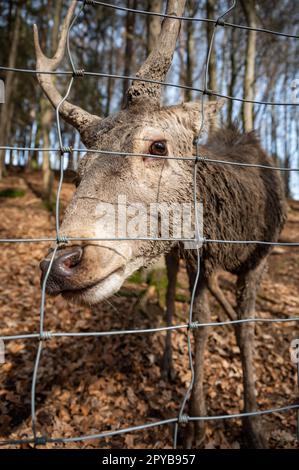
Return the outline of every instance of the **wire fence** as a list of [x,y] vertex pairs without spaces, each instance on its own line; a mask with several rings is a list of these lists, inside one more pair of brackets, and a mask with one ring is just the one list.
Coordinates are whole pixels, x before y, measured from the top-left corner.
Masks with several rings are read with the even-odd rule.
[[[71,65],[71,71],[37,71],[41,74],[67,75],[71,77],[66,93],[56,108],[56,121],[59,143],[59,148],[39,148],[0,146],[0,150],[55,151],[60,157],[60,175],[56,201],[55,221],[56,237],[0,239],[0,243],[31,243],[56,242],[48,268],[42,284],[41,293],[39,332],[35,333],[1,336],[0,340],[6,341],[15,340],[38,339],[38,346],[34,366],[31,389],[31,412],[32,438],[0,440],[0,446],[25,444],[44,445],[51,443],[69,443],[104,438],[166,425],[174,425],[173,448],[177,447],[178,430],[180,425],[196,421],[204,421],[223,420],[257,416],[286,411],[297,410],[297,437],[299,443],[299,402],[277,408],[232,414],[227,414],[212,416],[189,416],[186,412],[186,406],[191,394],[194,384],[194,372],[191,341],[191,333],[198,328],[213,327],[250,323],[272,323],[299,322],[299,317],[277,318],[261,318],[257,317],[225,321],[200,323],[193,320],[193,310],[197,286],[200,276],[201,263],[200,244],[213,243],[248,244],[299,247],[299,242],[274,242],[263,240],[218,240],[203,238],[200,234],[197,208],[199,201],[197,193],[197,171],[201,162],[211,165],[218,164],[233,165],[241,167],[252,167],[276,171],[297,172],[299,168],[290,168],[210,159],[200,154],[199,137],[196,145],[196,155],[189,156],[169,157],[152,155],[153,158],[189,160],[194,162],[193,180],[195,223],[195,238],[178,238],[179,241],[191,241],[196,243],[197,266],[196,278],[192,290],[189,313],[188,322],[178,325],[144,329],[119,330],[92,332],[54,332],[46,331],[44,327],[46,288],[47,282],[59,244],[73,241],[130,240],[143,240],[158,241],[174,240],[174,238],[139,238],[126,237],[118,238],[104,238],[66,237],[60,235],[60,196],[64,178],[64,156],[74,151],[88,153],[102,153],[117,157],[139,157],[151,155],[135,154],[79,148],[75,149],[63,145],[63,139],[60,122],[60,107],[68,97],[76,78],[90,76],[137,80],[173,87],[192,90],[201,94],[201,107],[202,121],[199,136],[203,129],[205,120],[204,111],[204,96],[209,95],[244,102],[267,105],[286,106],[298,106],[299,103],[257,101],[225,95],[208,89],[208,70],[216,32],[219,27],[228,27],[255,31],[290,38],[299,39],[298,35],[279,32],[261,28],[253,28],[224,21],[224,18],[236,7],[236,0],[232,0],[232,5],[221,15],[216,19],[181,17],[133,9],[94,0],[78,0],[80,6],[72,21],[67,33],[67,41],[68,47],[70,33],[80,15],[88,6],[95,7],[99,5],[114,9],[137,14],[179,19],[183,21],[208,22],[214,25],[214,29],[210,42],[206,61],[203,88],[198,88],[130,76],[90,72],[75,68],[70,48],[67,47],[68,58]],[[36,393],[37,379],[42,351],[46,341],[52,338],[71,337],[98,337],[120,335],[145,334],[159,332],[164,332],[180,329],[186,331],[187,336],[189,364],[191,375],[191,380],[179,408],[178,415],[172,418],[130,427],[95,434],[72,437],[53,438],[38,434],[36,412]],[[36,70],[4,67],[0,65],[0,70],[36,74]],[[297,383],[299,391],[299,363],[297,363]]]

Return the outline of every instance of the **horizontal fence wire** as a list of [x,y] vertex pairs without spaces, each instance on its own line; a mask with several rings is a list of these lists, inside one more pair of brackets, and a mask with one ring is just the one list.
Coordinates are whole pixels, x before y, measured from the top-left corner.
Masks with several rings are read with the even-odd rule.
[[239,29],[243,29],[249,31],[254,31],[266,33],[271,34],[278,36],[290,38],[299,39],[299,35],[292,34],[275,31],[263,28],[253,27],[242,25],[234,24],[229,22],[225,22],[222,18],[218,18],[217,20],[205,18],[201,18],[181,16],[175,16],[164,13],[144,11],[144,10],[130,8],[112,4],[95,0],[79,0],[91,5],[97,5],[102,6],[116,10],[149,16],[154,16],[163,18],[178,19],[182,21],[198,22],[202,22],[211,23],[215,25],[225,26]]
[[[291,411],[299,409],[299,404],[292,404],[282,407],[274,408],[266,410],[262,410],[254,412],[227,414],[211,416],[205,416],[191,417],[187,415],[182,415],[181,419],[177,418],[172,418],[140,425],[133,426],[113,431],[108,431],[97,434],[93,434],[68,438],[64,437],[50,438],[46,436],[40,436],[35,440],[31,438],[19,439],[14,439],[10,440],[10,444],[13,445],[26,444],[45,445],[49,443],[63,443],[80,442],[90,440],[107,438],[133,432],[146,430],[152,428],[173,424],[181,423],[185,424],[189,422],[200,421],[213,421],[231,419],[238,419],[246,417],[261,416],[269,414]],[[8,441],[0,441],[0,446],[6,445]]]
[[[132,157],[141,158],[150,158],[166,160],[178,160],[195,162],[196,160],[204,162],[208,164],[217,165],[217,164],[224,165],[228,165],[247,168],[255,168],[286,172],[299,172],[299,168],[295,167],[282,167],[251,163],[239,162],[227,160],[214,159],[204,156],[161,156],[148,153],[135,153],[116,151],[95,149],[73,148],[63,148],[63,154],[67,154],[75,152],[82,153],[91,153],[103,155],[110,155],[116,158]],[[29,147],[0,146],[0,150],[38,152],[52,152],[61,153],[61,149],[57,148]]]
[[[126,75],[84,71],[84,69],[80,69],[82,76],[86,76],[108,78],[124,80],[138,81],[148,83],[157,84],[166,87],[170,87],[193,91],[202,95],[213,96],[243,103],[250,103],[259,105],[274,106],[299,106],[299,103],[295,100],[291,102],[282,102],[258,100],[251,100],[244,98],[236,97],[224,94],[205,88],[198,88],[185,85],[163,82],[152,79],[142,78],[135,76]],[[15,72],[32,74],[36,74],[36,70],[32,69],[24,69],[0,66],[0,70],[8,72]],[[39,70],[38,74],[55,75],[60,75],[77,76],[76,72],[68,71],[47,71]]]
[[118,330],[94,332],[57,332],[43,331],[43,333],[34,333],[15,335],[1,335],[0,340],[6,340],[4,341],[13,340],[36,339],[48,340],[48,339],[64,337],[95,337],[108,336],[123,335],[142,334],[184,329],[194,329],[206,327],[215,327],[249,323],[286,323],[299,321],[299,317],[275,318],[270,318],[255,317],[243,319],[214,322],[206,322],[204,323],[194,322],[186,324],[176,325],[144,329]]
[[[0,340],[6,341],[32,339],[39,340],[32,378],[31,397],[31,404],[32,438],[0,440],[0,445],[18,445],[24,443],[39,445],[44,445],[48,443],[63,443],[80,442],[88,440],[105,438],[167,425],[174,425],[174,447],[176,448],[179,425],[191,422],[236,419],[290,411],[299,409],[299,403],[291,404],[282,407],[256,411],[212,416],[189,416],[184,412],[194,386],[194,372],[191,342],[191,332],[199,328],[227,326],[250,323],[272,323],[299,322],[299,317],[277,318],[261,318],[257,317],[225,321],[200,323],[193,320],[193,309],[197,285],[200,277],[200,266],[201,256],[200,247],[203,243],[254,244],[295,247],[299,247],[299,242],[274,242],[259,240],[214,240],[201,237],[197,217],[197,172],[199,164],[219,164],[243,167],[290,172],[299,171],[299,168],[288,168],[231,161],[211,159],[201,154],[198,139],[196,147],[196,156],[170,157],[159,157],[146,154],[132,154],[94,149],[64,147],[61,130],[59,109],[70,93],[75,78],[89,76],[136,80],[184,89],[188,89],[201,93],[202,131],[204,123],[204,96],[209,95],[226,98],[230,100],[276,106],[298,106],[299,103],[273,102],[249,100],[221,94],[208,89],[208,67],[217,27],[229,27],[266,33],[289,38],[299,39],[298,35],[274,31],[262,28],[253,28],[224,21],[224,17],[236,7],[236,1],[220,16],[216,20],[204,18],[179,17],[171,15],[128,8],[103,2],[90,0],[79,1],[82,5],[74,17],[67,34],[67,52],[72,71],[38,71],[43,74],[64,75],[71,77],[66,93],[56,108],[56,122],[59,140],[59,148],[41,148],[0,146],[1,150],[39,152],[58,152],[60,156],[60,176],[56,200],[55,221],[56,237],[0,239],[0,243],[29,243],[56,242],[42,286],[42,295],[40,307],[40,321],[39,332],[25,334],[7,335],[0,336]],[[194,164],[194,199],[196,236],[192,238],[178,238],[179,241],[195,242],[197,254],[197,272],[191,296],[188,323],[155,328],[90,332],[51,332],[44,329],[46,287],[47,281],[59,244],[75,241],[132,240],[145,240],[156,241],[177,240],[173,238],[153,237],[134,238],[130,237],[116,238],[98,238],[68,237],[60,236],[60,195],[64,177],[64,155],[71,152],[107,154],[113,157],[148,157],[181,160],[191,160]],[[185,330],[187,334],[188,354],[191,377],[190,382],[180,406],[178,416],[170,419],[94,434],[72,437],[52,438],[38,434],[36,414],[36,389],[40,360],[45,342],[55,338],[70,337],[95,337],[154,333],[171,331],[173,330]],[[183,21],[208,22],[214,25],[213,34],[210,43],[205,68],[204,87],[198,88],[130,76],[80,71],[76,70],[69,46],[69,35],[81,12],[85,9],[87,5],[105,7],[136,14],[158,16],[162,18],[175,18]],[[36,74],[36,70],[12,68],[0,66],[0,70],[15,72]],[[297,373],[297,381],[299,390],[299,377]],[[296,418],[299,424],[299,411]]]
[[187,238],[165,237],[63,237],[58,238],[51,237],[47,238],[17,238],[13,239],[5,238],[0,239],[0,243],[45,243],[54,242],[66,244],[66,243],[74,241],[169,241],[192,242],[196,244],[207,244],[211,243],[220,244],[234,244],[247,245],[251,244],[256,245],[260,245],[286,247],[299,247],[299,242],[276,242],[257,240],[221,240],[201,238]]

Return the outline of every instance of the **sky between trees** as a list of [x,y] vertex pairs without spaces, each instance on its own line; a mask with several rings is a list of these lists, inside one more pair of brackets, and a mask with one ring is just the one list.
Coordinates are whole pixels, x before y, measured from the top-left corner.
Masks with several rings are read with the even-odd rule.
[[[259,32],[255,34],[240,29],[218,27],[209,72],[209,88],[226,95],[276,102],[299,102],[299,39],[282,37]],[[111,74],[133,75],[154,45],[159,33],[161,19],[100,6],[87,6],[71,32],[71,48],[76,67],[90,71]],[[58,147],[57,134],[54,113],[38,86],[34,75],[4,72],[0,70],[0,77],[6,84],[6,104],[0,104],[0,145],[35,147]],[[69,4],[66,0],[51,2],[43,0],[0,0],[0,65],[23,68],[35,68],[35,59],[32,28],[34,23],[38,23],[42,44],[48,54],[53,53],[61,21]],[[278,164],[288,167],[299,167],[299,106],[273,106],[257,105],[247,108],[239,102],[227,100],[221,114],[221,123],[226,126],[237,119],[242,129],[254,128],[259,132],[264,148],[276,158]],[[172,67],[167,78],[168,82],[202,88],[208,45],[213,26],[209,23],[184,21],[182,25]],[[238,0],[236,7],[225,20],[236,24],[250,25],[299,35],[299,3],[295,0]],[[129,84],[128,80],[85,76],[84,79],[77,79],[72,91],[71,100],[92,113],[105,116],[121,108],[124,94]],[[3,175],[11,165],[24,168],[41,168],[43,172],[45,197],[50,197],[53,178],[52,170],[60,166],[55,153],[6,151],[1,153]],[[227,9],[231,2],[212,0],[187,0],[185,16],[197,18],[215,18]],[[142,10],[164,12],[165,0],[108,0],[110,4]],[[165,87],[164,103],[173,104],[186,100],[200,99],[200,93]],[[299,198],[299,177],[297,173],[288,174],[284,175],[287,195]],[[63,123],[63,131],[66,144],[80,147],[79,137],[73,129]],[[58,75],[57,83],[63,94],[67,86],[67,78]],[[80,157],[75,153],[68,165],[75,169]],[[66,57],[63,70],[71,70]]]

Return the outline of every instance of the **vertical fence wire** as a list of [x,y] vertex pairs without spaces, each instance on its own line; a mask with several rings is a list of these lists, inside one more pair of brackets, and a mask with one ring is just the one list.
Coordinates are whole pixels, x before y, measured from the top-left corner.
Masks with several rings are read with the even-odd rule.
[[[204,98],[208,91],[208,73],[212,50],[214,43],[214,39],[219,21],[223,19],[236,5],[236,0],[233,0],[233,4],[222,14],[217,19],[214,25],[213,31],[208,49],[207,59],[205,65],[204,81],[203,88],[204,92],[201,96],[200,107],[201,108],[199,117],[200,121],[200,127],[196,141],[196,157],[194,162],[193,179],[193,190],[194,210],[196,241],[196,247],[197,269],[191,296],[189,314],[189,327],[187,331],[187,338],[188,350],[189,364],[191,375],[191,379],[180,407],[178,420],[175,424],[174,430],[173,447],[177,449],[178,429],[180,423],[188,423],[188,415],[184,415],[184,411],[188,400],[191,396],[195,380],[195,376],[192,353],[191,336],[193,317],[194,304],[200,276],[201,260],[200,245],[200,225],[198,217],[198,198],[197,175],[199,159],[202,157],[200,150],[200,140],[205,124],[205,119]],[[203,205],[203,201],[200,194],[199,200]]]
[[39,442],[36,429],[36,389],[38,374],[38,370],[43,348],[43,342],[49,338],[44,331],[45,303],[46,297],[46,287],[48,279],[54,260],[57,251],[60,243],[64,241],[60,237],[60,198],[64,177],[64,161],[63,156],[65,152],[62,135],[60,120],[60,109],[62,105],[68,97],[72,88],[74,82],[75,72],[74,62],[72,58],[69,41],[70,33],[78,18],[85,7],[85,2],[83,4],[75,15],[67,31],[67,55],[73,71],[73,75],[70,81],[65,94],[55,109],[57,131],[60,149],[60,175],[58,188],[56,198],[55,217],[56,239],[56,245],[53,251],[47,271],[42,283],[42,293],[40,311],[40,338],[38,346],[32,379],[31,396],[31,406],[32,426],[32,430],[35,443]]

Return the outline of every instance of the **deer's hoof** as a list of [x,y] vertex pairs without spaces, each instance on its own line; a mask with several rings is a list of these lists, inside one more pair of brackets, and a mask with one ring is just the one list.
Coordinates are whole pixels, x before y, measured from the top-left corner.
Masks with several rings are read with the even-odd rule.
[[187,449],[191,449],[193,448],[198,449],[203,447],[203,445],[205,438],[205,426],[204,422],[197,422],[191,423],[190,422],[185,430],[184,441],[184,448]]
[[264,449],[268,447],[267,440],[263,432],[260,421],[257,417],[252,417],[250,418],[244,418],[243,423],[243,431],[244,445],[246,448],[257,449]]

